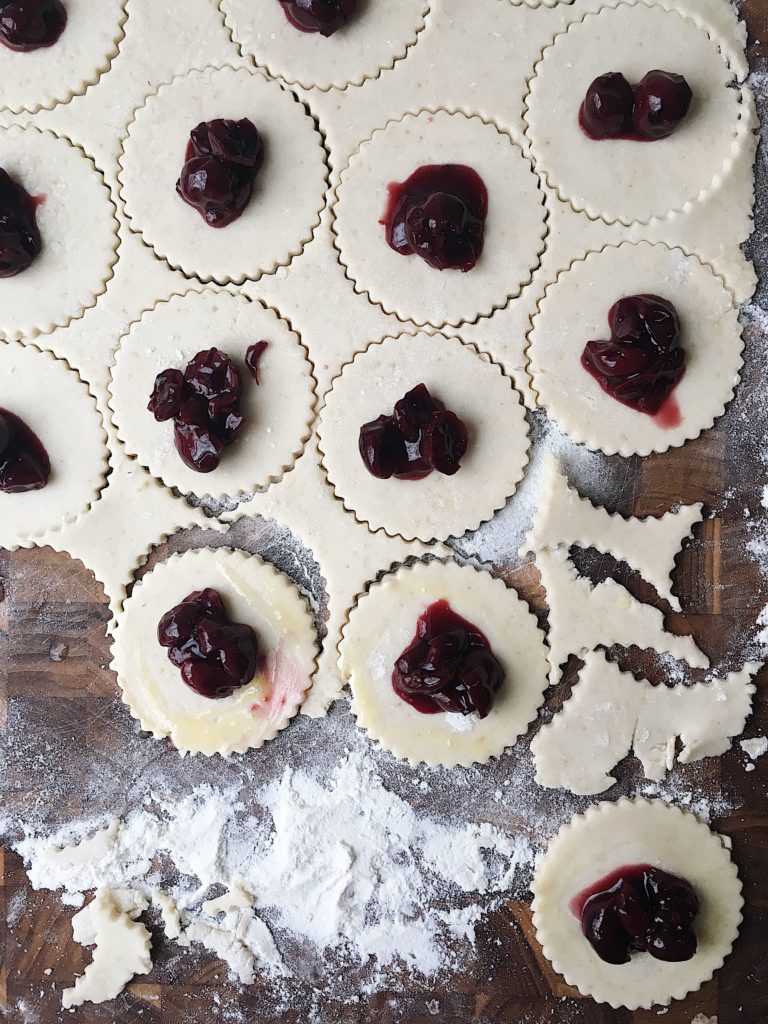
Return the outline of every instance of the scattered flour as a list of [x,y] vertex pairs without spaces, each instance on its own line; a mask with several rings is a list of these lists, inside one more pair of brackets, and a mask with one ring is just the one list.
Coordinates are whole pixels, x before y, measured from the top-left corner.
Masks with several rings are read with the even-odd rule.
[[740,745],[749,758],[754,761],[768,752],[768,737],[762,736],[756,738],[741,740]]

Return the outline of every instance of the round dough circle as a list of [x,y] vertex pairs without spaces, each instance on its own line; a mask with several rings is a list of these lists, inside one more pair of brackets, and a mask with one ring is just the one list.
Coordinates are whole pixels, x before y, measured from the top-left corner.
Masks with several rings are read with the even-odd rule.
[[52,108],[58,103],[66,103],[77,95],[81,95],[109,69],[123,39],[126,19],[126,0],[66,0],[67,24],[59,40],[52,46],[25,53],[0,45],[0,106],[9,108],[14,113]]
[[258,5],[249,0],[221,0],[221,8],[233,39],[241,49],[272,75],[307,89],[314,87],[324,90],[362,84],[405,57],[424,28],[429,5],[427,0],[359,0],[357,13],[347,26],[327,38],[318,33],[301,32],[291,25],[277,0],[262,0]]
[[42,489],[13,494],[0,491],[0,547],[11,548],[31,546],[45,534],[75,520],[97,500],[105,484],[108,465],[107,439],[95,401],[87,386],[66,363],[49,352],[15,341],[0,341],[0,406],[19,416],[41,440],[50,458],[51,472],[47,485]]
[[[687,203],[704,198],[728,173],[748,134],[739,91],[730,87],[735,76],[706,32],[681,14],[642,3],[625,4],[588,14],[554,39],[537,64],[526,102],[527,132],[536,164],[548,185],[577,210],[610,222],[646,222],[684,208]],[[679,129],[667,139],[645,144],[629,140],[592,140],[583,133],[578,122],[579,107],[593,79],[609,71],[620,71],[634,86],[653,68],[670,69],[685,76],[695,96],[690,113]]]
[[[626,456],[666,451],[698,436],[719,418],[732,398],[742,363],[741,330],[732,297],[710,267],[679,249],[644,242],[609,246],[573,263],[548,288],[533,322],[529,355],[534,390],[538,393],[539,403],[571,438],[595,451]],[[611,306],[622,296],[651,293],[672,301],[680,317],[688,368],[674,392],[683,418],[679,426],[666,429],[652,417],[629,408],[607,394],[579,362],[586,342],[610,337],[607,319]]]
[[[421,333],[413,336],[405,333],[370,345],[345,365],[326,396],[318,427],[319,443],[328,479],[348,510],[374,530],[426,542],[464,534],[492,517],[514,492],[528,464],[528,428],[522,403],[512,381],[485,355],[456,338]],[[469,430],[469,446],[456,475],[448,476],[435,472],[420,481],[378,480],[368,472],[358,452],[359,427],[383,414],[390,415],[396,402],[420,382],[426,384],[432,394],[464,421]]]
[[[224,548],[187,551],[159,564],[136,585],[118,620],[113,648],[113,664],[125,703],[142,728],[158,739],[169,737],[180,752],[228,755],[260,747],[282,730],[296,713],[310,685],[316,657],[316,632],[307,605],[295,586],[286,577],[257,556]],[[254,679],[225,699],[211,700],[189,689],[157,640],[157,626],[162,615],[192,592],[210,586],[218,591],[232,620],[251,625],[256,633],[261,653],[265,656]]]
[[[451,562],[431,561],[404,566],[368,588],[351,611],[340,642],[340,670],[352,693],[352,710],[360,726],[390,752],[415,764],[452,766],[486,762],[513,744],[533,719],[548,683],[545,640],[525,602],[502,582],[483,571]],[[486,719],[456,714],[423,715],[397,696],[390,681],[395,660],[414,638],[417,620],[431,603],[446,598],[454,611],[475,624],[486,635],[507,676]]]
[[96,303],[97,297],[105,291],[117,258],[117,222],[109,190],[92,160],[68,140],[34,127],[14,126],[0,129],[0,166],[33,197],[45,197],[35,212],[42,241],[42,251],[28,269],[13,277],[0,279],[0,337],[32,337],[67,325]]
[[[278,480],[291,468],[311,433],[315,400],[312,368],[299,338],[272,308],[241,294],[210,290],[201,292],[192,291],[162,301],[136,321],[120,341],[110,382],[111,404],[116,429],[127,450],[158,479],[184,493],[222,497],[256,490]],[[241,409],[247,419],[242,434],[233,444],[224,447],[220,466],[210,474],[201,474],[187,467],[175,449],[172,421],[158,422],[146,407],[158,372],[171,367],[183,370],[190,359],[202,350],[218,346],[239,365],[243,389]],[[261,339],[269,341],[259,363],[260,385],[255,383],[244,363],[248,346]]]
[[[391,121],[363,144],[342,173],[334,209],[334,226],[341,262],[357,291],[403,320],[439,328],[489,316],[529,284],[545,246],[546,220],[543,191],[527,158],[507,134],[477,116],[441,111],[406,115],[399,121]],[[418,256],[402,256],[387,244],[384,226],[379,222],[386,209],[389,183],[403,183],[420,165],[454,163],[472,166],[482,178],[488,191],[489,205],[483,253],[472,271],[435,270]]]
[[[327,170],[321,136],[300,102],[277,82],[249,70],[224,67],[190,72],[162,86],[136,111],[124,140],[120,176],[126,212],[132,227],[153,250],[174,268],[207,281],[243,283],[288,264],[312,238],[325,202]],[[243,214],[226,228],[210,228],[200,215],[177,195],[175,185],[181,171],[191,130],[199,123],[217,118],[246,118],[253,120],[265,144],[264,160],[256,176],[253,195]]]
[[[724,962],[738,933],[743,902],[737,870],[721,839],[695,817],[661,801],[620,799],[617,803],[602,802],[562,827],[537,867],[533,883],[533,921],[543,953],[566,982],[597,1001],[632,1010],[667,1004],[699,989]],[[569,904],[578,894],[613,871],[630,864],[651,864],[687,878],[696,890],[702,905],[695,924],[699,950],[691,960],[681,963],[665,963],[645,954],[633,954],[629,964],[615,966],[601,961],[582,933],[579,919],[571,912]]]

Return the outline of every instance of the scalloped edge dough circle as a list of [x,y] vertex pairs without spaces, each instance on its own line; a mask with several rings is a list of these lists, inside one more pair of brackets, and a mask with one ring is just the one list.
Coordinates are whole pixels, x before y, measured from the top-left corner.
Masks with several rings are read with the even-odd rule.
[[31,126],[15,126],[0,129],[0,165],[33,197],[45,197],[36,212],[42,243],[42,251],[28,269],[13,277],[0,279],[0,338],[33,337],[67,325],[95,304],[98,297],[105,291],[117,258],[118,226],[109,190],[91,158],[67,139]]
[[277,0],[262,0],[257,5],[250,0],[219,0],[227,28],[240,48],[271,74],[307,89],[314,87],[324,90],[362,84],[367,79],[374,78],[405,58],[423,30],[429,7],[427,0],[368,0],[359,3],[357,15],[341,30],[327,38],[319,34],[301,32],[290,24]]
[[32,112],[52,108],[82,94],[108,71],[125,35],[124,28],[127,19],[126,0],[66,0],[67,25],[60,39],[52,46],[25,53],[20,53],[0,44],[0,105],[15,113]]
[[[413,336],[405,334],[372,343],[345,365],[326,396],[318,428],[319,443],[328,479],[347,509],[374,530],[383,529],[387,534],[428,542],[462,534],[478,527],[506,503],[523,477],[528,460],[528,428],[522,403],[511,379],[489,357],[457,338],[421,333]],[[454,477],[434,472],[421,481],[379,480],[367,471],[358,451],[359,427],[383,414],[389,415],[406,392],[421,383],[469,426],[469,447]]]
[[[295,463],[311,433],[315,401],[313,372],[300,338],[272,308],[241,294],[211,290],[189,292],[163,300],[134,323],[118,344],[110,384],[110,404],[118,435],[129,453],[166,486],[197,495],[230,496],[257,490],[280,479]],[[175,449],[172,422],[157,422],[146,407],[158,372],[169,367],[184,369],[188,361],[200,351],[214,346],[221,348],[239,365],[243,390],[241,409],[247,418],[243,434],[231,445],[225,446],[220,465],[212,474],[200,474],[185,465]],[[245,365],[246,350],[253,342],[263,339],[270,343],[260,359],[260,385],[256,384]]]
[[[540,405],[574,441],[606,454],[645,455],[677,447],[694,438],[713,425],[731,401],[743,361],[741,329],[732,297],[710,267],[694,257],[661,244],[624,242],[617,247],[609,246],[572,263],[548,288],[533,319],[529,351],[531,376]],[[658,425],[653,417],[636,411],[612,398],[579,363],[586,342],[610,337],[607,318],[612,304],[623,296],[648,293],[659,295],[673,302],[680,317],[687,360],[686,373],[674,391],[683,418],[679,426],[668,429]]]
[[[531,888],[533,893],[533,922],[545,957],[568,984],[599,1002],[633,1010],[667,1004],[699,989],[720,968],[731,950],[741,924],[743,900],[737,870],[721,838],[690,814],[660,801],[623,798],[616,803],[602,802],[562,827],[538,865]],[[569,902],[587,887],[623,865],[649,863],[687,878],[696,889],[702,905],[695,925],[698,941],[697,955],[685,963],[663,963],[646,954],[634,954],[628,964],[617,966],[603,963],[583,936],[578,918],[570,912]]]
[[[527,728],[535,716],[547,684],[548,667],[544,637],[526,603],[510,587],[481,570],[451,562],[432,561],[403,566],[366,590],[352,609],[342,633],[339,663],[341,672],[352,691],[352,709],[359,726],[391,753],[415,765],[469,766],[503,754]],[[423,715],[401,700],[392,689],[391,674],[396,658],[413,640],[418,618],[432,602],[446,598],[455,612],[476,624],[485,633],[507,676],[486,719],[456,714]]]
[[[707,33],[681,14],[659,7],[651,7],[637,1],[586,15],[563,32],[543,52],[530,84],[525,110],[526,130],[535,160],[549,186],[577,210],[610,222],[647,222],[682,209],[721,186],[745,140],[750,126],[737,90],[728,87],[735,77]],[[621,71],[633,85],[653,68],[669,69],[684,75],[694,92],[694,103],[684,124],[668,139],[651,143],[618,140],[592,141],[582,132],[578,120],[579,107],[593,79],[609,71]]]
[[[315,627],[305,601],[291,581],[258,556],[231,549],[197,549],[174,555],[161,563],[136,584],[118,620],[112,654],[122,698],[143,729],[158,739],[169,737],[179,752],[226,756],[262,746],[285,727],[298,710],[311,683],[317,652]],[[185,684],[157,640],[157,626],[162,615],[190,593],[207,586],[219,590],[231,619],[252,625],[267,661],[250,683],[220,701],[198,695]]]
[[[356,290],[398,318],[439,328],[489,316],[529,284],[545,247],[546,217],[543,191],[528,159],[508,134],[478,116],[441,110],[405,114],[400,121],[391,121],[362,144],[341,175],[334,206],[334,229],[340,261]],[[490,197],[483,252],[476,266],[466,274],[455,270],[437,271],[416,255],[402,256],[389,247],[381,220],[386,210],[389,183],[403,183],[416,169],[425,164],[457,163],[472,166],[484,181]]]
[[[123,143],[119,177],[130,227],[169,265],[199,279],[223,284],[257,278],[289,263],[314,236],[325,201],[327,170],[321,135],[297,98],[276,81],[267,79],[261,72],[225,67],[188,72],[159,87],[135,113]],[[198,213],[178,196],[174,187],[183,166],[190,132],[198,123],[216,118],[237,118],[250,117],[265,143],[265,157],[255,179],[253,196],[241,217],[225,228],[210,228]]]
[[95,399],[76,371],[51,353],[17,341],[0,341],[0,406],[21,417],[42,442],[50,458],[51,472],[47,485],[43,489],[14,494],[0,492],[0,547],[12,548],[30,546],[46,534],[74,521],[98,499],[105,485],[108,466],[107,437]]

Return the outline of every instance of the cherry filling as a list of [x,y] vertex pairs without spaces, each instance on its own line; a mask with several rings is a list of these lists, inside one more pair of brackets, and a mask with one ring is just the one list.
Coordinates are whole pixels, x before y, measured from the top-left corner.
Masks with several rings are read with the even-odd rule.
[[634,89],[622,74],[614,72],[599,76],[590,86],[580,109],[579,122],[582,129],[591,139],[600,140],[612,138],[639,141],[655,141],[669,137],[680,125],[688,114],[692,100],[692,92],[684,76],[670,72],[655,70],[649,72]]
[[36,202],[21,185],[15,181],[0,167],[0,278],[12,277],[28,268],[41,251],[42,243],[36,220]]
[[249,346],[246,352],[245,363],[252,377],[258,386],[260,383],[259,371],[260,372],[259,366],[261,358],[268,345],[267,341],[262,340]]
[[680,345],[680,322],[674,306],[665,299],[652,295],[637,295],[620,299],[610,310],[608,320],[611,331],[611,340],[588,341],[581,357],[581,364],[613,398],[637,411],[654,416],[658,413],[684,375],[686,366],[686,353]]
[[453,476],[460,468],[460,462],[468,447],[468,431],[462,420],[431,395],[424,383],[416,386],[397,402],[392,416],[383,415],[361,427],[359,437],[359,450],[365,466],[372,475],[380,479],[396,478],[408,480],[422,479],[434,471]]
[[488,210],[488,193],[482,178],[470,167],[457,164],[420,166],[404,183],[393,183],[388,186],[389,197],[382,223],[385,227],[388,245],[401,255],[417,255],[437,270],[456,269],[467,272],[475,266],[483,250],[485,221]]
[[399,697],[423,714],[450,712],[466,715],[476,713],[482,719],[489,714],[496,694],[504,681],[504,672],[483,633],[475,626],[455,613],[446,600],[440,600],[430,605],[418,619],[416,634],[410,646],[403,651],[396,661],[392,677],[393,688]]
[[168,659],[180,669],[183,681],[193,690],[203,696],[213,699],[228,697],[237,689],[249,683],[256,672],[258,649],[256,636],[251,626],[233,622],[227,617],[221,597],[215,589],[207,588],[190,594],[161,618],[157,633],[159,643],[168,650]]
[[216,347],[197,353],[188,363],[184,372],[170,367],[158,374],[147,407],[159,423],[173,418],[175,446],[184,463],[190,468],[201,473],[210,473],[218,467],[224,446],[233,442],[240,434],[244,425],[244,417],[239,408],[242,389],[239,369],[229,357]]
[[660,961],[677,962],[690,960],[697,951],[697,940],[693,925],[699,910],[699,901],[690,883],[685,879],[649,865],[636,865],[621,868],[596,883],[573,901],[571,908],[580,919],[583,933],[599,957],[609,964],[624,964],[628,962],[632,953],[644,951]]
[[346,25],[348,21],[355,13],[358,0],[279,0],[288,21],[299,30],[308,33],[319,33],[327,38]]
[[252,195],[254,179],[262,160],[263,148],[259,133],[248,118],[236,121],[220,119],[201,123],[191,132],[184,165],[176,187],[177,192],[185,201],[199,212],[208,225],[218,228],[225,227],[241,216]]
[[0,408],[0,491],[7,493],[18,493],[45,488],[50,474],[50,461],[43,444],[22,419],[6,409]]
[[57,42],[66,27],[67,19],[66,10],[60,0],[0,0],[0,41],[9,48],[18,51],[31,51],[50,46]]

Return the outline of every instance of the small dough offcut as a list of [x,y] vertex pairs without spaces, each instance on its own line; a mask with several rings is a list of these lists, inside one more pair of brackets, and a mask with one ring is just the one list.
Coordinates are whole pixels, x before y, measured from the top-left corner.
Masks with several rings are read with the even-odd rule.
[[[534,717],[547,684],[547,661],[543,635],[527,605],[512,589],[483,571],[449,562],[435,561],[404,566],[364,592],[351,612],[340,643],[340,669],[352,692],[352,711],[361,727],[391,752],[415,765],[469,766],[503,754],[527,728]],[[417,620],[430,604],[445,599],[455,613],[469,620],[483,632],[505,672],[505,680],[486,719],[447,713],[423,715],[397,696],[391,684],[395,661],[414,638]]]
[[[118,621],[113,648],[113,663],[124,700],[143,729],[159,739],[169,736],[181,754],[194,753],[228,755],[259,747],[277,734],[296,713],[310,684],[316,660],[316,631],[305,601],[292,582],[257,556],[230,549],[201,549],[174,556],[157,566],[136,585]],[[157,627],[161,617],[190,593],[208,587],[216,589],[221,596],[230,619],[252,626],[259,642],[260,663],[253,680],[224,699],[209,699],[188,688],[157,639]]]
[[[710,427],[723,413],[733,395],[741,367],[743,345],[738,314],[731,295],[710,267],[679,249],[644,242],[609,246],[574,262],[548,289],[533,320],[529,349],[530,371],[539,403],[574,441],[608,454],[644,455],[678,447]],[[673,303],[681,322],[681,344],[686,353],[686,372],[672,393],[679,407],[681,419],[679,425],[666,427],[655,418],[630,408],[606,393],[595,378],[580,365],[581,355],[588,341],[609,338],[608,313],[616,301],[624,297],[645,294],[656,295]]]
[[[737,870],[721,838],[693,816],[660,801],[622,799],[616,803],[602,802],[562,827],[539,863],[533,880],[533,922],[544,955],[567,982],[598,1002],[634,1010],[669,1003],[699,989],[723,963],[730,952],[741,922],[743,901]],[[665,963],[645,953],[635,953],[628,964],[612,965],[601,960],[582,933],[579,919],[572,913],[569,903],[588,887],[621,867],[648,863],[689,880],[702,904],[694,925],[699,947],[693,958],[683,963]]]
[[[318,430],[319,442],[328,478],[347,509],[374,529],[425,542],[459,535],[478,526],[493,515],[515,491],[528,462],[528,429],[522,404],[512,381],[485,355],[456,338],[421,333],[414,336],[404,334],[372,344],[343,368],[325,399]],[[378,479],[367,470],[358,450],[359,428],[381,415],[392,415],[393,407],[407,392],[421,383],[469,428],[469,447],[453,477],[434,471],[422,480]]]

